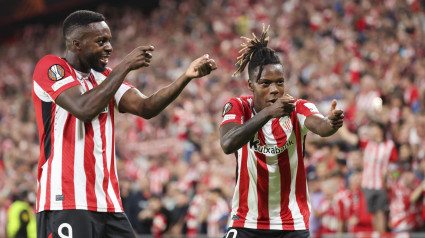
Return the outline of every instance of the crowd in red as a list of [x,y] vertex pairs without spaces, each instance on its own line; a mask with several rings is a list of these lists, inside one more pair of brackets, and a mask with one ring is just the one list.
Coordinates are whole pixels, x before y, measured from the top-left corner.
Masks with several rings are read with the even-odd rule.
[[[126,80],[148,95],[179,76],[192,60],[208,52],[220,68],[210,76],[192,81],[177,100],[158,116],[148,121],[125,114],[118,115],[116,122],[117,163],[124,208],[137,234],[182,234],[195,235],[200,233],[216,236],[224,232],[234,185],[236,164],[234,156],[224,154],[220,148],[218,127],[221,121],[221,111],[226,100],[232,97],[249,94],[246,74],[236,78],[231,77],[242,40],[238,37],[260,32],[263,23],[271,25],[269,46],[279,53],[287,73],[285,81],[287,94],[312,101],[324,115],[332,99],[338,99],[338,107],[345,111],[345,126],[335,135],[326,139],[308,135],[305,158],[312,208],[309,231],[317,237],[325,233],[372,231],[402,232],[421,231],[425,229],[425,179],[425,6],[418,0],[397,1],[393,0],[317,0],[299,1],[247,0],[181,1],[161,0],[159,8],[144,16],[137,8],[101,6],[97,10],[105,15],[112,32],[114,52],[109,64],[112,68],[137,45],[154,45],[153,60],[149,68],[130,73]],[[11,40],[0,45],[0,201],[0,237],[4,236],[8,205],[23,191],[28,191],[31,199],[35,198],[39,145],[33,107],[31,103],[32,73],[36,62],[46,54],[62,55],[64,49],[60,22],[48,26],[37,24],[25,26]],[[388,196],[382,213],[369,213],[364,188],[383,190]]]

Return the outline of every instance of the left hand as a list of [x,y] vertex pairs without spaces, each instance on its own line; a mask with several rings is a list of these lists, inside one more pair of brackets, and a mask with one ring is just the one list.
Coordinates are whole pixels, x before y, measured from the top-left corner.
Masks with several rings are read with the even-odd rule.
[[332,102],[332,104],[327,116],[329,120],[330,124],[332,128],[336,129],[340,128],[343,124],[344,115],[342,110],[336,108],[337,102],[335,99]]
[[185,73],[186,77],[193,79],[194,78],[198,78],[210,74],[211,71],[217,69],[217,66],[214,60],[209,58],[209,54],[205,54],[205,55],[193,61],[188,68]]

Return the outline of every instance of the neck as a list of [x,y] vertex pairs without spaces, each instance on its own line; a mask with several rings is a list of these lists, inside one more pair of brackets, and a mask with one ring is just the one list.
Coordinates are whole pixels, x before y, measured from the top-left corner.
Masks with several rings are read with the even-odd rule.
[[89,74],[91,70],[91,68],[87,66],[84,65],[76,54],[70,51],[67,51],[65,55],[65,58],[68,63],[76,70],[83,74]]

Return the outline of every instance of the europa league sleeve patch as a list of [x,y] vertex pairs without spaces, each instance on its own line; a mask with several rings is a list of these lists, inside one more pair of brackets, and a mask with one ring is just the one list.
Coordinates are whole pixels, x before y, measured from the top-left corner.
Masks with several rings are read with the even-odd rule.
[[50,80],[54,81],[58,81],[62,79],[65,75],[65,71],[63,67],[61,65],[55,64],[50,67],[48,71],[48,76]]
[[226,103],[223,110],[222,116],[223,116],[229,112],[233,107],[234,106],[230,103]]

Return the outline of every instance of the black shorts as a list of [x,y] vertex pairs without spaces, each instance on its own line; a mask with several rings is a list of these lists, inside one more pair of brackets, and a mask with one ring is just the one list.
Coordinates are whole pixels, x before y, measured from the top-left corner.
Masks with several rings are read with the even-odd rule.
[[385,190],[365,189],[363,189],[367,205],[367,209],[369,213],[374,213],[378,211],[387,211],[389,206],[389,203],[387,194]]
[[60,211],[45,211],[41,212],[36,215],[37,227],[37,238],[74,238],[81,237],[104,238],[135,238],[135,235],[126,215],[123,213],[96,212],[83,210],[62,210]]
[[245,228],[233,227],[228,228],[228,229],[224,238],[260,238],[258,237],[265,238],[310,238],[310,235],[309,230],[294,230],[290,231],[286,230],[264,230]]

